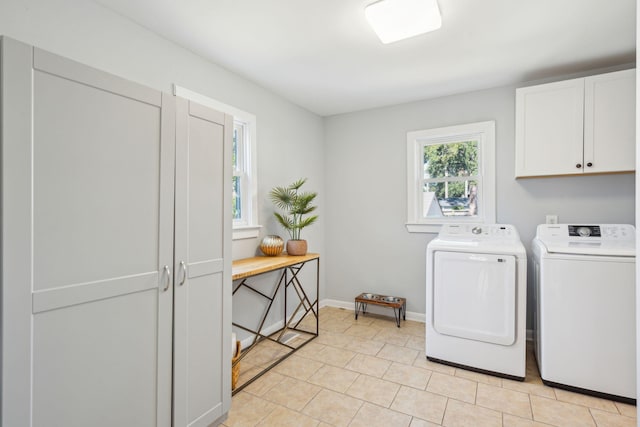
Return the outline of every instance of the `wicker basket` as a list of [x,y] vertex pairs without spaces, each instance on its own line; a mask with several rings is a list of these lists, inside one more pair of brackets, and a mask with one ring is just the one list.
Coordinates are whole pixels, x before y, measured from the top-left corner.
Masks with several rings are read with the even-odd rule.
[[236,388],[240,372],[240,364],[238,360],[241,354],[241,345],[240,341],[236,341],[236,347],[235,356],[232,357],[232,371],[231,375],[232,391]]

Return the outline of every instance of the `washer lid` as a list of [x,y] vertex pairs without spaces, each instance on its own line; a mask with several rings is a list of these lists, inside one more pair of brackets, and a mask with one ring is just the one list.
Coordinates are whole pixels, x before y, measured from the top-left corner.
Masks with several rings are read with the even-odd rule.
[[542,224],[537,227],[537,238],[545,247],[548,253],[552,253],[631,257],[635,257],[635,229],[632,225],[622,224],[599,224],[595,225],[579,224]]

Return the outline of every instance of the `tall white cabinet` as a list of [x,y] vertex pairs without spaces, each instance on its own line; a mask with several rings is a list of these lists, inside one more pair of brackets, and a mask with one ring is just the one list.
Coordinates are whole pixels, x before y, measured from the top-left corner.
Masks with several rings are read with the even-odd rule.
[[176,145],[175,231],[174,332],[174,360],[173,381],[174,399],[173,426],[206,426],[229,411],[231,393],[231,276],[231,166],[231,137],[233,122],[231,117],[191,102],[177,98]]
[[1,47],[1,227],[2,231],[1,262],[2,393],[0,425],[14,426],[206,426],[223,419],[230,406],[231,209],[230,156],[232,121],[230,117],[3,37]]

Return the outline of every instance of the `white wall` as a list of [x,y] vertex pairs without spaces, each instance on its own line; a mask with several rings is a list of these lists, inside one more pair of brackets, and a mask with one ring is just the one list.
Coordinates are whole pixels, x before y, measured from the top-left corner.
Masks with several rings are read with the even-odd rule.
[[488,120],[496,120],[496,138],[497,222],[515,224],[528,251],[536,229],[536,225],[545,221],[545,214],[558,214],[560,222],[609,223],[617,222],[634,224],[634,196],[635,186],[633,174],[514,180],[515,90],[515,86],[493,89],[325,118],[326,204],[326,298],[351,302],[358,293],[366,291],[408,297],[407,308],[409,312],[425,313],[425,249],[434,234],[414,234],[406,232],[406,132],[411,131]]
[[[1,0],[0,5],[0,35],[7,36],[156,89],[170,93],[174,83],[256,115],[257,119],[258,150],[259,197],[261,204],[259,218],[263,226],[262,235],[273,234],[285,235],[272,219],[272,207],[266,196],[271,187],[288,184],[301,177],[308,177],[308,188],[320,192],[318,199],[320,221],[302,234],[308,240],[310,251],[324,253],[324,208],[323,122],[321,118],[246,80],[160,37],[140,26],[88,0]],[[233,259],[255,255],[260,238],[233,242]],[[250,319],[255,311],[255,302],[234,297],[234,320]],[[266,287],[276,281],[274,276],[266,276],[262,280]]]

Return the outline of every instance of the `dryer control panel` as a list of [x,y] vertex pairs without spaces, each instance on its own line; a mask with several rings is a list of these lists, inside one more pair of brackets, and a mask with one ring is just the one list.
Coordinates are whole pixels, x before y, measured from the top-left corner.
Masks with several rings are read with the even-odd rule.
[[460,237],[475,238],[479,239],[486,238],[496,239],[519,240],[519,234],[513,225],[503,224],[447,224],[443,225],[439,234],[440,238]]

